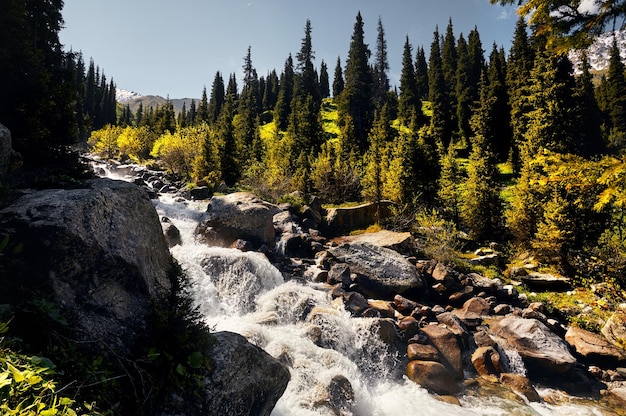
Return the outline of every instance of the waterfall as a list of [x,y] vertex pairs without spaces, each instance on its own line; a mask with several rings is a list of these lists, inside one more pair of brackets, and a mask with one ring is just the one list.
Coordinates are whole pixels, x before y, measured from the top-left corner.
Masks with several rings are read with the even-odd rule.
[[[284,279],[280,272],[263,254],[207,246],[194,242],[193,232],[207,203],[189,202],[166,197],[154,202],[159,215],[168,217],[181,232],[183,244],[172,248],[172,253],[186,272],[190,282],[189,294],[211,330],[237,332],[288,366],[291,374],[289,385],[273,411],[272,416],[328,416],[340,414],[345,416],[454,415],[581,415],[593,414],[589,408],[581,406],[554,406],[543,403],[528,405],[494,397],[481,398],[460,397],[462,407],[438,401],[424,389],[404,377],[405,365],[403,352],[384,341],[384,322],[376,318],[353,318],[345,309],[341,301],[333,299],[321,284]],[[520,372],[518,357],[506,350],[510,371]],[[336,380],[347,381],[348,387],[329,394],[329,388]]]

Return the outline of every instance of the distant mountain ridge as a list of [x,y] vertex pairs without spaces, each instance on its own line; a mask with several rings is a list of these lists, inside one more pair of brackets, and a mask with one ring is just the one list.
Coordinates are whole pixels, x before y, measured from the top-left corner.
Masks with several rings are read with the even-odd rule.
[[[615,35],[622,60],[622,61],[626,61],[626,29],[613,32],[608,32],[601,35],[596,38],[591,46],[587,47],[587,54],[591,67],[592,71],[603,71],[608,69],[609,64],[610,52],[613,42],[613,36]],[[579,73],[581,65],[580,52],[576,51],[572,51],[568,54],[570,59],[574,65],[575,73]]]
[[[167,99],[160,96],[152,95],[143,95],[136,92],[118,88],[116,91],[116,98],[117,102],[124,105],[128,104],[132,112],[135,114],[140,104],[143,104],[144,111],[149,109],[151,107],[155,108],[165,105]],[[189,110],[192,100],[195,100],[196,106],[199,106],[200,99],[194,98],[181,98],[179,99],[170,99],[176,113],[180,113],[184,104],[187,110]]]

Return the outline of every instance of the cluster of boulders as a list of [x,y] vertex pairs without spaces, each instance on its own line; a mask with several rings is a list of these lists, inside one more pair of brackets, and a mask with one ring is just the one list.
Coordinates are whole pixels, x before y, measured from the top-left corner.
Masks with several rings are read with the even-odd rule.
[[[336,213],[322,210],[317,198],[297,211],[290,205],[277,206],[268,203],[246,192],[212,197],[197,231],[198,237],[219,245],[264,252],[288,279],[304,279],[324,285],[332,297],[342,301],[346,310],[356,317],[376,318],[396,331],[385,331],[385,341],[395,346],[402,345],[407,377],[438,395],[453,395],[466,389],[479,378],[504,386],[531,401],[542,400],[532,384],[540,382],[573,392],[589,394],[608,387],[601,382],[624,380],[620,367],[626,365],[624,326],[625,313],[618,312],[599,335],[564,323],[547,315],[542,303],[531,302],[516,290],[516,286],[475,273],[460,273],[442,263],[416,257],[416,242],[410,234],[386,231],[330,238],[318,230],[328,227],[325,218],[338,218]],[[374,222],[381,211],[372,204],[354,207],[355,219],[350,219],[350,208],[341,208],[341,224]],[[493,247],[478,252],[472,261],[481,264],[502,264],[502,256]]]

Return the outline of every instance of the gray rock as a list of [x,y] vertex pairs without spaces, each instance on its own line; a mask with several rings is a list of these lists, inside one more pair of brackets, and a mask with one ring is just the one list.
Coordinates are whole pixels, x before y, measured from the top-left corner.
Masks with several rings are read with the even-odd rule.
[[339,261],[348,264],[352,273],[356,274],[354,281],[357,285],[359,290],[371,298],[391,300],[395,295],[422,288],[424,284],[423,280],[416,267],[395,251],[375,246],[365,243],[357,243],[349,245],[345,244],[328,251]]
[[368,243],[380,247],[391,249],[406,255],[412,255],[415,251],[415,240],[409,232],[404,233],[382,230],[377,232],[360,234],[353,236],[345,236],[336,238],[334,241],[339,244],[348,243]]
[[11,156],[13,152],[11,134],[8,128],[1,124],[0,125],[0,178],[8,173],[10,166]]
[[125,349],[145,328],[145,317],[156,307],[163,304],[171,294],[172,286],[168,275],[172,265],[170,254],[154,207],[144,192],[133,184],[105,179],[86,181],[84,189],[62,190],[46,190],[25,195],[0,212],[0,234],[9,234],[10,250],[21,245],[19,254],[0,257],[0,283],[3,287],[0,303],[18,303],[32,298],[32,293],[36,291],[48,294],[66,317],[70,326],[77,329],[76,334],[90,341],[104,339],[111,348]]
[[248,342],[243,336],[228,332],[218,332],[213,334],[217,341],[210,354],[214,368],[213,372],[208,376],[208,382],[204,393],[201,397],[206,414],[229,416],[260,416],[269,415],[277,402],[285,390],[290,379],[290,374],[288,368],[259,348]]
[[509,345],[520,354],[529,372],[545,376],[565,373],[576,364],[576,360],[570,352],[567,344],[550,330],[547,326],[538,320],[521,318],[510,315],[500,320],[491,321],[491,329],[496,335],[505,339]]
[[230,246],[234,240],[241,239],[251,241],[258,246],[265,245],[271,248],[275,247],[275,231],[272,217],[281,211],[277,206],[261,200],[253,194],[241,192],[220,196],[215,196],[211,198],[206,211],[201,218],[195,233],[200,241],[210,245],[225,247]]

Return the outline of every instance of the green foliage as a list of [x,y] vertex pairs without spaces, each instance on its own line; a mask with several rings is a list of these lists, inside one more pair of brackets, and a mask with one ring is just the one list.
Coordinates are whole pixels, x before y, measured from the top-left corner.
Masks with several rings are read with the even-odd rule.
[[417,212],[415,216],[415,223],[413,231],[417,236],[421,249],[427,257],[448,264],[454,263],[458,257],[457,251],[461,246],[459,238],[459,234],[454,223],[445,219],[434,210],[422,209]]

